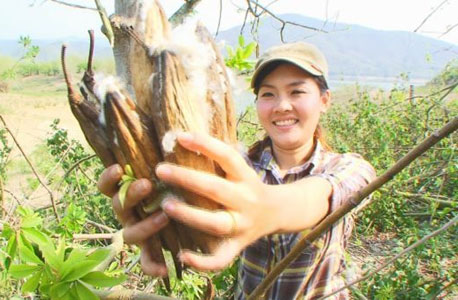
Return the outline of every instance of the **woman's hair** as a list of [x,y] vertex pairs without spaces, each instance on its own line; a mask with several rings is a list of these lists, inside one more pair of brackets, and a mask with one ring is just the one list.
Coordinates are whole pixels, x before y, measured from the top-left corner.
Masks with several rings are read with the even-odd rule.
[[[257,99],[261,83],[269,73],[276,69],[280,65],[286,62],[280,61],[275,61],[264,67],[263,72],[257,76],[256,80],[254,84],[254,93]],[[270,142],[270,138],[266,135],[263,139],[254,143],[249,149],[248,153],[248,157],[253,160],[257,160],[258,156],[262,150]],[[332,147],[328,143],[325,136],[325,132],[323,127],[318,123],[314,133],[314,139],[318,140],[321,144],[326,150],[332,150]],[[329,89],[326,81],[323,76],[318,76],[311,74],[305,70],[303,70],[311,76],[318,86],[321,96]]]

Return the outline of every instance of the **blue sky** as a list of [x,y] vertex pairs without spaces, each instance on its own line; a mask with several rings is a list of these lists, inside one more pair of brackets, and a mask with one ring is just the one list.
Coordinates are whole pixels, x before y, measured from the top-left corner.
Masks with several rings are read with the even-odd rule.
[[[316,18],[347,23],[353,23],[377,29],[413,31],[443,0],[331,0],[324,1],[308,0],[281,0],[275,2],[268,8],[276,13],[297,13]],[[71,36],[87,37],[87,29],[96,29],[100,27],[100,21],[97,13],[87,10],[71,8],[45,0],[0,0],[0,39],[18,39],[20,35],[28,35],[33,39],[70,37]],[[449,33],[441,37],[441,33],[446,31],[448,27],[458,23],[458,0],[448,0],[421,28],[418,33],[443,40],[458,45],[458,26]],[[225,29],[243,23],[243,13],[236,7],[245,8],[245,0],[223,0],[223,15],[221,28]],[[211,31],[215,31],[217,26],[219,6],[219,0],[202,0],[198,7],[198,16],[207,26]],[[182,4],[184,0],[159,0],[169,16]],[[94,6],[93,1],[89,0],[65,0],[66,2],[77,3],[81,5]],[[102,0],[109,14],[114,11],[113,0]],[[258,0],[259,3],[268,4],[273,0],[264,1]]]

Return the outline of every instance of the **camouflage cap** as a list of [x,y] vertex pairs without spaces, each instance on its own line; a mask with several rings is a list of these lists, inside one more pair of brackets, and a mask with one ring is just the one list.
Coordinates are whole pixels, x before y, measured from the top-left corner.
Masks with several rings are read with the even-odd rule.
[[325,57],[317,47],[311,44],[302,42],[297,42],[295,43],[290,43],[272,47],[262,54],[255,66],[255,70],[251,80],[251,88],[254,88],[257,80],[262,73],[266,66],[273,62],[279,61],[283,61],[291,63],[308,72],[313,75],[319,76],[323,76],[327,84],[328,82],[328,65]]

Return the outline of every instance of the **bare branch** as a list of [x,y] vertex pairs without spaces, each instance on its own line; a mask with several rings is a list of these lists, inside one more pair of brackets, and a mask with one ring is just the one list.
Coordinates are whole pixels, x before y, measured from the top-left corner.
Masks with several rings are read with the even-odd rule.
[[428,15],[420,24],[414,31],[415,32],[417,32],[426,22],[441,6],[447,2],[449,1],[447,0],[445,0],[439,4],[436,8],[431,11]]
[[409,252],[428,241],[430,239],[436,236],[449,228],[454,225],[458,222],[458,216],[454,216],[456,217],[448,222],[443,226],[437,230],[425,236],[393,257],[385,263],[376,269],[370,272],[368,272],[360,278],[351,282],[347,284],[343,287],[339,289],[320,298],[320,300],[324,299],[336,294],[341,291],[350,287],[378,273],[383,269],[391,264],[402,256]]
[[438,37],[440,38],[444,36],[457,27],[458,27],[458,23],[455,24],[447,28],[447,30]]
[[458,117],[456,117],[436,131],[413,149],[391,167],[383,174],[375,179],[364,188],[350,196],[344,204],[338,209],[329,215],[321,222],[309,233],[300,240],[292,249],[289,254],[276,265],[256,289],[249,295],[248,299],[257,299],[266,293],[269,288],[274,281],[289,264],[301,254],[303,250],[326,231],[335,223],[348,213],[373,192],[378,189],[404,169],[413,161],[441,140],[453,132],[458,129]]
[[169,19],[169,21],[172,25],[174,27],[178,25],[183,23],[186,18],[187,17],[192,13],[193,13],[194,8],[202,1],[200,0],[187,0]]
[[[282,42],[285,42],[283,34],[284,30],[288,24],[319,32],[328,33],[325,30],[313,27],[308,26],[294,22],[284,20],[279,17],[264,6],[260,5],[257,1],[251,0],[247,0],[248,5],[248,9],[252,14],[255,18],[258,18],[265,12],[266,13],[282,24],[280,31],[280,34]],[[261,8],[264,11],[260,13],[258,13],[252,8],[251,4],[253,4],[257,7]]]
[[114,233],[116,230],[107,226],[103,224],[100,224],[96,222],[92,221],[88,219],[86,221],[87,223],[97,227],[101,229],[109,232],[110,233]]
[[172,298],[168,297],[155,295],[137,291],[133,290],[121,289],[109,291],[101,290],[91,290],[102,300],[112,300],[116,299],[129,300],[176,300],[176,298]]
[[219,15],[217,27],[215,35],[215,39],[216,38],[219,32],[220,27],[221,23],[222,13],[222,0],[220,0],[219,3]]
[[47,0],[49,1],[63,5],[68,6],[74,8],[84,9],[96,11],[98,10],[96,8],[88,7],[80,5],[70,3],[58,0]]
[[57,207],[56,207],[53,193],[43,181],[41,178],[33,165],[18,142],[16,138],[7,125],[5,121],[1,115],[0,116],[0,120],[3,124],[5,128],[8,132],[12,138],[14,142],[30,167],[35,176],[39,182],[45,189],[48,193],[50,197],[50,200],[52,204],[54,214],[57,220],[60,221],[60,218],[57,211]]

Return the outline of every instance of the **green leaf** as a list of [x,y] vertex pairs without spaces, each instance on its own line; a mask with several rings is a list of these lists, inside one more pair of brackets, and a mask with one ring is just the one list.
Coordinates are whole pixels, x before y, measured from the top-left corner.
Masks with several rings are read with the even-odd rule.
[[128,189],[131,183],[126,181],[127,182],[123,182],[119,190],[119,199],[122,209],[124,205],[124,204],[127,194]]
[[54,247],[48,246],[44,246],[46,247],[41,248],[42,254],[46,263],[53,269],[59,272],[59,274],[62,270],[61,269],[63,266],[63,256],[62,259],[58,256]]
[[43,261],[35,254],[33,250],[21,244],[20,246],[19,244],[19,254],[21,258],[24,262],[31,263],[36,263],[34,264],[42,265],[43,263]]
[[111,277],[107,275],[100,271],[95,271],[90,273],[89,273],[80,279],[81,280],[91,285],[98,287],[112,287],[116,285],[118,285],[125,281],[128,277],[126,275],[122,274],[118,277]]
[[132,168],[129,164],[126,164],[125,168],[125,172],[128,176],[133,177],[135,176]]
[[11,259],[14,259],[16,252],[17,248],[17,244],[16,235],[12,235],[9,240],[8,243],[6,252],[7,252]]
[[6,239],[10,239],[12,235],[14,235],[15,232],[8,223],[4,224],[3,225],[3,229],[1,233],[1,236]]
[[70,287],[71,283],[67,282],[60,282],[50,287],[52,288],[49,289],[50,296],[51,294],[52,299],[63,299],[65,294],[69,292]]
[[73,281],[78,279],[86,275],[93,270],[96,266],[100,264],[98,261],[90,260],[84,260],[86,261],[82,261],[72,264],[70,267],[70,271],[65,274],[62,278],[63,280],[68,281]]
[[8,272],[11,276],[17,279],[20,279],[28,276],[40,269],[42,268],[41,266],[24,264],[20,264],[18,265],[11,265]]
[[34,292],[37,288],[40,281],[42,275],[42,271],[35,272],[23,285],[21,289],[21,290],[23,293]]
[[105,248],[101,248],[94,251],[94,252],[87,256],[87,259],[92,260],[98,261],[100,263],[104,261],[109,255],[110,253],[110,249]]
[[29,240],[36,244],[41,248],[42,247],[47,246],[52,243],[47,235],[46,235],[40,231],[34,228],[24,228],[22,231],[25,237]]
[[99,297],[97,296],[89,289],[83,284],[81,283],[77,283],[74,287],[76,290],[78,297],[78,299],[91,300],[99,300]]
[[23,218],[21,224],[21,228],[31,228],[36,227],[42,224],[42,220],[38,215],[34,214],[32,215],[28,215]]
[[245,43],[245,41],[243,35],[239,35],[238,42],[240,47],[244,47]]

